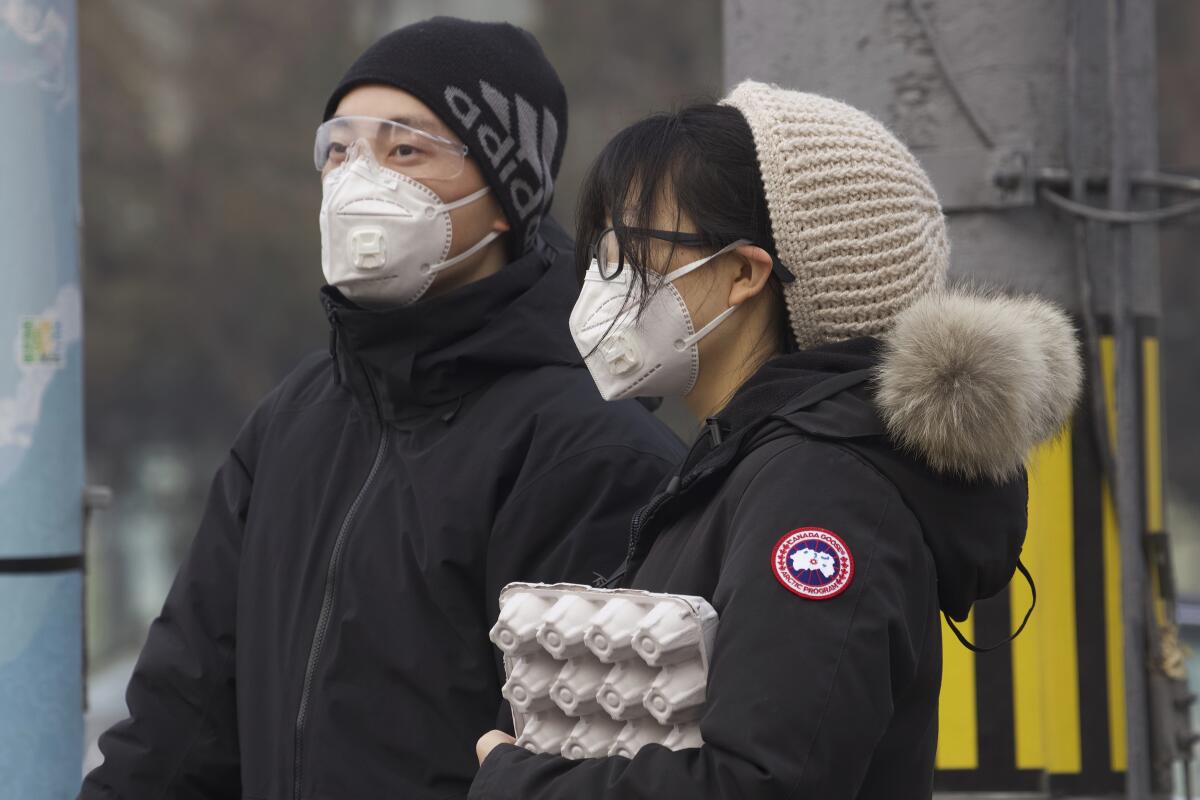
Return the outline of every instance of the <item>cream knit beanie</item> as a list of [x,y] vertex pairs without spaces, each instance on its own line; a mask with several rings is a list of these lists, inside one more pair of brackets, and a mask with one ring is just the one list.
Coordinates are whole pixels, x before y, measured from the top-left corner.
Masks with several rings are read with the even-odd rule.
[[745,80],[721,102],[738,109],[748,121],[755,143],[778,257],[797,280],[783,285],[792,329],[800,349],[861,336],[877,336],[890,329],[895,318],[918,299],[943,285],[950,255],[943,213],[930,180],[908,149],[880,123],[863,112],[833,99]]

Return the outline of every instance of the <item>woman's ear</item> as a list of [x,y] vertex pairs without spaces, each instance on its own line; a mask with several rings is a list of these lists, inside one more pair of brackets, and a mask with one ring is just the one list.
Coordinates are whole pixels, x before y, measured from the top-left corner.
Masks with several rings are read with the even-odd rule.
[[772,273],[773,259],[764,249],[755,245],[746,244],[739,246],[729,253],[734,256],[737,267],[731,287],[728,302],[730,306],[739,305],[753,298],[762,292]]
[[502,209],[493,219],[490,230],[502,233],[506,233],[510,231],[511,227]]

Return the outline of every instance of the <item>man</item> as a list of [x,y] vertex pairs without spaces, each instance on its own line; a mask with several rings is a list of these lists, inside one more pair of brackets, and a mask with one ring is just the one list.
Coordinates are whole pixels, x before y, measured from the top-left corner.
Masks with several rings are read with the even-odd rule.
[[438,18],[394,31],[356,60],[330,98],[317,137],[316,162],[323,175],[322,264],[328,283],[321,295],[332,330],[330,351],[309,356],[251,415],[216,478],[201,527],[140,657],[127,693],[131,716],[100,738],[106,762],[85,779],[82,798],[253,798],[265,800],[465,797],[476,766],[470,743],[505,717],[499,695],[502,672],[487,637],[501,586],[512,580],[589,581],[621,563],[629,517],[682,453],[678,441],[638,404],[604,404],[572,343],[567,322],[577,289],[570,265],[572,244],[546,217],[567,131],[564,88],[533,37],[514,26]]

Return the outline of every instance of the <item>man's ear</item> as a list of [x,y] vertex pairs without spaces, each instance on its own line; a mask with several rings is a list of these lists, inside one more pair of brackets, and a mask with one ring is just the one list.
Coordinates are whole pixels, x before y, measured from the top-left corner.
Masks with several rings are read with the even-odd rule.
[[760,294],[765,287],[772,273],[773,261],[769,253],[762,248],[755,245],[748,244],[739,246],[732,251],[737,267],[731,287],[728,302],[730,306],[739,305]]
[[491,230],[502,233],[506,233],[510,231],[511,227],[502,209],[492,221]]

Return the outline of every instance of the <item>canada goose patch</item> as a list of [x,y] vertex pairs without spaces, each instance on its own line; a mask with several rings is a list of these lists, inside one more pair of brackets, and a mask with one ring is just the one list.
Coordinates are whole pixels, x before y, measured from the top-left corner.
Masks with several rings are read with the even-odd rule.
[[849,549],[843,540],[833,532],[819,528],[800,528],[790,532],[780,539],[774,550],[772,561],[773,572],[778,581],[791,592],[801,597],[817,600],[830,599],[840,594],[850,585],[854,572],[854,561]]

